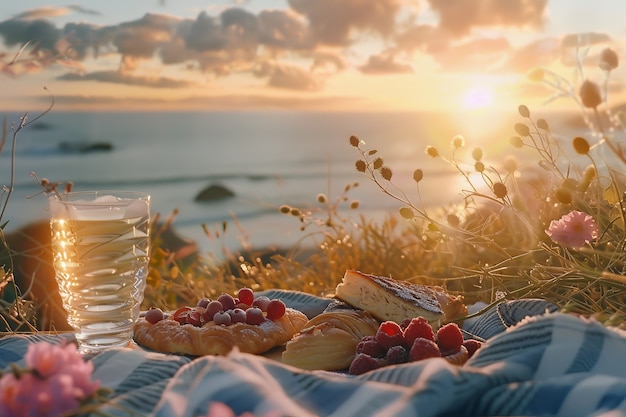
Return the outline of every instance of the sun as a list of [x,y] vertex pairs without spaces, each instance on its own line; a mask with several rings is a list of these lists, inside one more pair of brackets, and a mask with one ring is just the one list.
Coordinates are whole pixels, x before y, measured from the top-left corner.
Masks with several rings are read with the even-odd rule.
[[472,87],[468,89],[462,98],[463,102],[463,107],[467,109],[472,109],[476,110],[483,109],[490,107],[494,104],[494,96],[493,91],[490,87],[482,85],[478,85]]

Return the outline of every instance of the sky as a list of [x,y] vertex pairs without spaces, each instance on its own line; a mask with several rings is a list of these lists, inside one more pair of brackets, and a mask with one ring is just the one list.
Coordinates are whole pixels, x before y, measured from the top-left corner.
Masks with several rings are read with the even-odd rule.
[[[94,0],[71,3],[55,0],[27,0],[0,3],[0,111],[32,111],[46,106],[52,95],[58,110],[227,110],[388,111],[477,111],[510,108],[519,104],[568,108],[573,103],[567,99],[549,100],[554,91],[528,77],[537,67],[556,73],[565,87],[576,90],[585,77],[602,86],[608,72],[598,69],[598,55],[607,47],[622,55],[626,38],[626,3],[622,0],[237,0],[206,1],[190,0]],[[621,66],[610,72],[612,101],[620,102],[625,73]]]

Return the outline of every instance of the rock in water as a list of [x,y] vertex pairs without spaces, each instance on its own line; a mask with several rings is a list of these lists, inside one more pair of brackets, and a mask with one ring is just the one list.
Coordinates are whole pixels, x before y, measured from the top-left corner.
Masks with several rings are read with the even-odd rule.
[[210,202],[222,200],[233,197],[235,196],[234,192],[227,188],[221,185],[212,184],[204,189],[196,195],[195,200],[197,202]]

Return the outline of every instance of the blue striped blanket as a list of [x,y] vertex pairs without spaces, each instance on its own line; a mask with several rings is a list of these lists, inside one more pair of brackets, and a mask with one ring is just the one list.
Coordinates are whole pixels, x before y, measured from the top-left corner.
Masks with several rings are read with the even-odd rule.
[[[228,405],[237,416],[250,411],[256,416],[335,416],[339,417],[360,416],[563,416],[626,417],[626,333],[605,327],[595,321],[545,310],[514,323],[505,323],[499,313],[500,327],[479,320],[468,324],[477,335],[488,336],[488,342],[462,367],[454,366],[439,358],[384,368],[358,376],[319,371],[302,371],[267,358],[233,351],[228,357],[193,358],[149,352],[139,349],[114,349],[97,355],[91,359],[95,366],[94,377],[111,390],[110,400],[102,412],[112,416],[143,416],[176,417],[207,416],[210,404],[216,401]],[[21,362],[28,344],[44,340],[58,344],[63,336],[36,335],[0,338],[0,368],[4,369],[12,362]]]

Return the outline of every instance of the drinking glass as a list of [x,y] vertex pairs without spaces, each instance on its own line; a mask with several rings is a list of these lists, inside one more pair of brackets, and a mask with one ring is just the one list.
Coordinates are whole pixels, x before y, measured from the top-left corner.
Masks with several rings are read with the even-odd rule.
[[113,347],[127,346],[132,338],[132,328],[140,313],[140,305],[143,300],[149,264],[150,197],[147,193],[119,191],[88,191],[59,194],[50,197],[49,202],[51,221],[53,259],[57,282],[64,307],[68,314],[68,323],[75,329],[80,351],[84,353],[95,353]]

